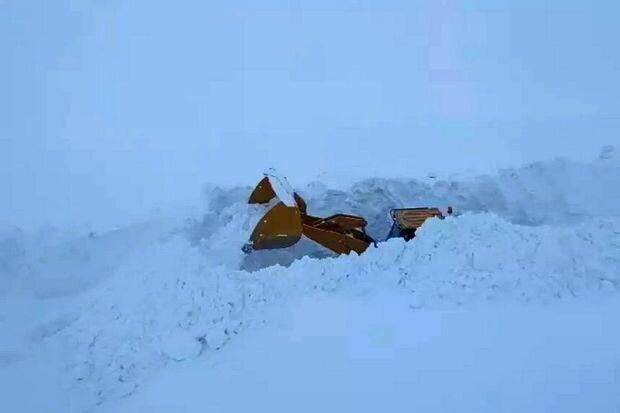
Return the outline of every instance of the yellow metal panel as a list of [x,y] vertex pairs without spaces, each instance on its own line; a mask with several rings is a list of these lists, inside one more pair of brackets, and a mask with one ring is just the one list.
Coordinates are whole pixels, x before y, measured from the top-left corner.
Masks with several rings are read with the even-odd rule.
[[252,244],[252,248],[257,250],[262,249],[272,249],[283,248],[291,246],[298,242],[302,235],[302,225],[300,213],[298,209],[294,207],[288,207],[283,203],[280,202],[270,209],[257,225],[250,238]]

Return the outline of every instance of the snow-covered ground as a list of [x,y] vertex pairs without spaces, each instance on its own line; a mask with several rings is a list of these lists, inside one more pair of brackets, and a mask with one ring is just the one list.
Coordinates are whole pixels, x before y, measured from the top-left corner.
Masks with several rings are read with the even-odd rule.
[[615,412],[619,409],[620,335],[614,327],[620,308],[618,301],[612,302],[559,304],[552,307],[483,305],[473,308],[412,310],[406,293],[395,291],[350,297],[329,294],[314,294],[300,301],[292,309],[282,308],[269,325],[241,337],[215,356],[173,366],[165,373],[151,381],[134,397],[110,405],[106,411],[117,413],[142,412],[147,413],[225,411],[315,412],[319,411],[392,412],[418,411],[435,412]]
[[260,209],[245,204],[250,188],[206,188],[207,211],[192,215],[180,214],[108,231],[48,230],[34,234],[7,228],[0,235],[0,412],[195,411],[211,407],[234,412],[255,400],[258,406],[337,410],[367,408],[480,411],[612,411],[620,409],[620,338],[613,326],[620,304],[620,156],[607,148],[600,158],[587,164],[558,160],[478,177],[430,177],[420,180],[365,179],[347,190],[333,190],[316,182],[300,188],[312,213],[353,212],[369,218],[371,234],[381,241],[387,233],[390,207],[452,204],[461,215],[425,224],[415,242],[390,240],[360,256],[312,258],[325,255],[310,243],[285,251],[244,257],[241,248]]

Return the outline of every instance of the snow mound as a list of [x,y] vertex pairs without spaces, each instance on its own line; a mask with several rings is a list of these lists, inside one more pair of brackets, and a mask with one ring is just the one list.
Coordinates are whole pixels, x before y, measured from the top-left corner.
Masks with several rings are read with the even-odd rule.
[[[587,163],[574,162],[563,159],[529,164],[521,168],[500,170],[496,175],[469,177],[415,179],[366,179],[345,190],[333,189],[322,183],[314,182],[296,190],[308,201],[309,213],[319,216],[326,216],[335,213],[351,213],[365,217],[369,222],[368,233],[378,240],[385,240],[391,225],[389,211],[393,208],[425,206],[454,206],[457,212],[490,212],[502,217],[510,223],[533,226],[550,225],[569,225],[595,217],[620,216],[620,158],[616,149],[611,146],[603,149],[600,159]],[[260,208],[249,208],[246,204],[251,187],[230,189],[210,188],[205,190],[208,209],[202,218],[189,221],[185,230],[194,245],[202,245],[204,253],[215,263],[251,271],[276,264],[287,265],[304,256],[327,256],[326,251],[310,242],[301,244],[289,250],[262,252],[252,257],[244,257],[239,251],[251,231],[253,220],[263,212]]]
[[99,233],[90,231],[47,229],[32,233],[27,233],[18,229],[0,231],[0,296],[10,292],[28,297],[47,298],[68,296],[91,289],[102,280],[111,276],[134,251],[139,250],[174,231],[179,224],[175,221],[162,220],[146,222]]
[[[263,214],[262,208],[246,204],[252,187],[232,188],[208,187],[204,189],[206,209],[202,214],[175,216],[107,231],[65,230],[46,229],[34,234],[15,229],[0,229],[0,296],[15,293],[39,297],[64,297],[94,288],[102,280],[112,275],[131,254],[172,233],[181,232],[211,265],[252,271],[278,264],[288,266],[303,256],[318,257],[333,256],[330,252],[307,240],[285,250],[258,252],[248,258],[241,250],[258,218]],[[560,159],[549,162],[534,163],[522,168],[503,170],[492,176],[415,179],[366,179],[345,190],[332,189],[322,183],[315,182],[296,189],[308,202],[310,213],[324,216],[335,213],[352,213],[365,217],[369,222],[368,233],[378,240],[385,240],[391,224],[388,211],[392,208],[422,206],[454,206],[457,212],[491,212],[517,225],[569,225],[596,217],[619,217],[620,210],[620,158],[617,148],[610,146],[603,149],[599,159],[584,164]]]
[[246,256],[240,250],[263,209],[245,204],[252,187],[205,190],[208,208],[200,217],[179,216],[99,233],[50,231],[33,235],[17,230],[0,230],[0,330],[14,332],[0,337],[0,383],[13,384],[14,371],[27,361],[56,367],[64,385],[87,400],[76,411],[132,394],[153,373],[169,364],[183,362],[217,351],[248,328],[264,324],[274,304],[285,312],[311,291],[359,295],[382,289],[398,289],[406,295],[411,308],[463,305],[492,300],[546,303],[618,293],[620,281],[620,158],[614,148],[606,148],[599,159],[587,164],[558,160],[473,178],[367,179],[344,191],[313,182],[298,191],[308,200],[310,214],[325,215],[339,212],[359,214],[369,219],[369,233],[381,241],[389,231],[388,211],[394,207],[452,205],[463,215],[426,222],[415,241],[389,240],[359,256],[334,257],[311,242],[303,242],[290,249]]
[[545,303],[617,292],[620,282],[620,222],[617,218],[596,219],[565,227],[515,225],[494,214],[471,214],[429,222],[414,242],[406,243],[398,238],[381,244],[360,257],[355,255],[323,260],[304,258],[295,262],[288,268],[277,266],[250,273],[210,265],[196,248],[191,248],[179,235],[138,254],[110,279],[85,300],[80,310],[80,317],[62,333],[72,360],[66,365],[81,393],[88,392],[99,403],[133,394],[145,377],[168,363],[191,359],[207,352],[216,351],[245,329],[266,322],[264,312],[274,302],[294,302],[309,291],[337,292],[358,295],[383,289],[399,288],[408,293],[411,308],[457,305],[494,300],[508,300]]

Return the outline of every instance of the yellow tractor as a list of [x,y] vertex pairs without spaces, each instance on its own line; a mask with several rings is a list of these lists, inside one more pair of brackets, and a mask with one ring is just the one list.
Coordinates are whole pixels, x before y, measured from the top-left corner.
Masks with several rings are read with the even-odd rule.
[[[348,254],[353,251],[360,255],[372,244],[376,245],[375,240],[366,233],[367,221],[362,217],[343,214],[337,214],[322,218],[308,215],[306,202],[288,183],[286,179],[270,169],[253,190],[248,200],[248,204],[264,205],[268,210],[255,227],[243,249],[246,254],[256,250],[282,249],[292,246],[305,237],[338,254]],[[407,208],[391,210],[392,226],[388,238],[400,237],[408,241],[415,237],[415,232],[429,218],[445,219],[445,215],[437,208]],[[452,214],[452,207],[447,207],[446,214]]]

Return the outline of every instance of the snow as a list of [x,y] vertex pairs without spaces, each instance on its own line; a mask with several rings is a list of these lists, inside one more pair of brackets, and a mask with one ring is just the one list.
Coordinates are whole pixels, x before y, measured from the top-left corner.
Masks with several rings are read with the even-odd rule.
[[[454,206],[456,213],[473,212],[488,212],[496,214],[517,225],[539,226],[543,224],[565,226],[595,217],[619,216],[620,212],[620,196],[616,196],[615,188],[620,188],[620,156],[612,149],[606,148],[600,159],[587,163],[570,161],[560,158],[552,161],[532,163],[516,169],[503,169],[493,175],[436,177],[424,179],[365,179],[345,189],[334,189],[323,183],[313,182],[295,189],[307,201],[310,215],[325,216],[335,213],[351,213],[365,217],[369,222],[368,233],[376,239],[381,240],[386,238],[391,225],[389,209],[416,206]],[[208,246],[205,253],[209,255],[213,263],[231,266],[231,255],[235,249],[231,242],[237,245],[246,241],[248,229],[253,227],[250,217],[264,213],[260,208],[249,208],[245,203],[251,187],[224,190],[219,188],[207,190],[208,210],[201,219],[197,219],[187,227],[196,243],[202,242]],[[321,255],[323,251],[304,243],[286,251],[262,252],[242,262],[240,268],[253,270],[277,263],[285,265],[304,255]],[[225,254],[216,245],[227,244]]]
[[[253,401],[259,405],[304,408],[398,409],[415,405],[423,410],[508,411],[584,411],[585,406],[609,412],[618,407],[617,374],[620,365],[619,336],[612,326],[617,314],[620,279],[620,160],[613,149],[606,149],[600,159],[585,164],[558,159],[488,176],[400,180],[370,179],[338,191],[314,182],[301,190],[312,213],[354,212],[369,218],[371,235],[387,234],[389,207],[453,204],[460,215],[427,222],[413,243],[394,238],[363,254],[319,259],[316,247],[307,243],[289,251],[258,256],[253,263],[240,250],[262,209],[245,203],[251,188],[205,188],[207,207],[201,215],[164,216],[157,220],[97,233],[55,230],[29,234],[18,229],[2,231],[0,241],[0,331],[12,333],[0,335],[0,412],[174,411],[165,407],[177,403],[189,412],[209,406],[235,412]],[[26,396],[33,385],[46,389],[36,398]]]
[[563,304],[550,307],[527,307],[484,305],[469,309],[411,310],[407,295],[396,290],[352,297],[321,293],[310,295],[291,308],[282,308],[269,324],[237,340],[215,356],[171,367],[167,373],[149,382],[144,390],[104,411],[117,413],[134,412],[272,411],[277,412],[353,411],[360,412],[392,411],[473,412],[549,412],[616,411],[620,404],[618,381],[620,334],[613,328],[620,306],[618,302]]
[[[0,413],[71,413],[281,410],[531,412],[620,412],[620,346],[617,322],[620,306],[620,165],[620,93],[619,2],[564,2],[560,8],[538,1],[457,1],[284,0],[216,2],[198,1],[107,0],[0,1],[0,74]],[[266,168],[282,201],[293,206],[293,190],[307,201],[310,214],[351,213],[368,219],[368,233],[379,242],[364,254],[338,257],[306,238],[287,250],[243,252],[242,247],[269,205],[247,205],[248,196]],[[411,243],[387,239],[392,207],[454,207],[456,216],[428,222]]]
[[[381,289],[398,289],[407,293],[409,305],[415,308],[435,307],[446,303],[463,305],[485,301],[546,303],[615,293],[620,281],[620,220],[592,221],[579,226],[552,230],[547,227],[517,227],[499,218],[484,214],[473,214],[429,223],[421,232],[416,244],[393,239],[361,257],[353,256],[323,260],[304,258],[288,267],[267,268],[252,274],[219,267],[210,268],[179,239],[157,247],[130,263],[81,311],[83,317],[70,326],[65,333],[72,343],[73,374],[76,380],[85,381],[83,389],[97,395],[101,401],[133,393],[144,376],[187,353],[201,353],[198,343],[209,353],[217,350],[247,328],[262,322],[261,311],[282,299],[293,300],[312,291],[345,292],[356,293]],[[170,337],[174,338],[176,348],[170,351]]]
[[270,168],[265,174],[270,179],[270,183],[273,189],[280,201],[284,203],[286,206],[293,207],[297,205],[294,196],[294,191],[292,187],[284,175],[283,175],[278,171],[274,168]]

